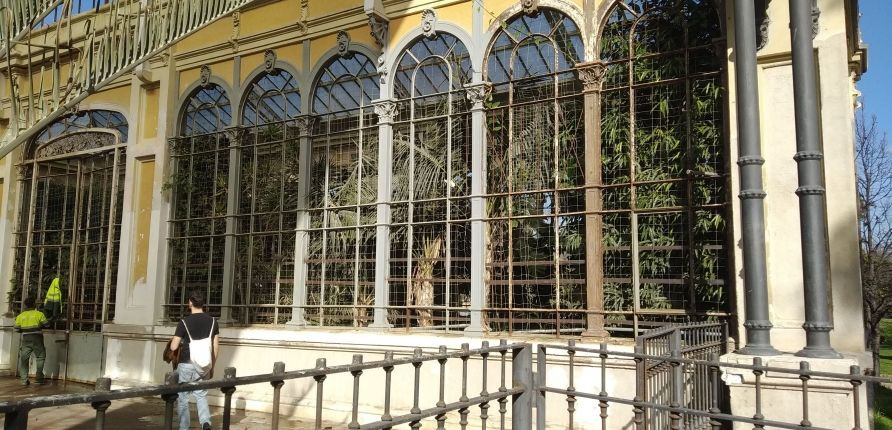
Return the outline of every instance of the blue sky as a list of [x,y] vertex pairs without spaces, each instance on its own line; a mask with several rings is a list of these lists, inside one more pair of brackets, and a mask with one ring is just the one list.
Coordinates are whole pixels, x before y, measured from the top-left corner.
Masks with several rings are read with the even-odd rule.
[[886,131],[892,131],[892,82],[889,75],[892,70],[892,32],[889,19],[892,15],[892,0],[860,0],[861,16],[860,22],[862,38],[868,45],[868,71],[856,85],[862,94],[862,102],[868,115],[873,114],[877,116],[881,128]]

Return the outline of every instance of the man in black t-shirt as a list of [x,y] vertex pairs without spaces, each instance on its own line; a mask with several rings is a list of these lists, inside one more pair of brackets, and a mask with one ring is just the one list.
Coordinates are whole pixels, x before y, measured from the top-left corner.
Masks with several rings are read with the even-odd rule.
[[[190,296],[188,303],[191,314],[179,322],[170,345],[172,352],[180,349],[179,362],[177,367],[178,381],[182,384],[211,378],[213,374],[213,367],[218,355],[219,347],[219,328],[214,318],[203,312],[204,302],[203,296],[197,293]],[[178,409],[180,425],[180,430],[186,430],[190,427],[189,397],[190,393],[195,397],[198,415],[203,430],[211,430],[210,414],[206,397],[208,390],[197,390],[190,392],[180,392],[178,398]],[[212,336],[212,363],[209,370],[206,374],[196,367],[191,361],[189,345],[190,339],[197,341],[208,338]]]

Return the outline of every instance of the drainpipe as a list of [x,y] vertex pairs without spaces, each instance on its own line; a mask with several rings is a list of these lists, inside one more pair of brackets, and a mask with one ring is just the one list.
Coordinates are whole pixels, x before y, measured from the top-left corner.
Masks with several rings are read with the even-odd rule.
[[799,197],[800,222],[804,285],[806,347],[796,354],[797,356],[818,358],[837,358],[841,357],[830,345],[829,331],[833,329],[830,314],[828,281],[829,273],[827,254],[827,221],[821,145],[819,130],[818,103],[814,50],[812,41],[813,33],[812,0],[790,0],[792,55],[796,140],[797,152],[794,158],[797,164],[799,184],[796,193]]
[[756,55],[755,12],[752,0],[735,0],[735,38],[737,113],[738,121],[738,158],[737,163],[739,167],[741,212],[745,299],[745,313],[746,345],[737,353],[751,355],[766,356],[780,354],[772,346],[770,340],[771,323],[769,319],[763,202],[766,194],[762,185],[762,167],[764,160],[761,155],[760,127]]

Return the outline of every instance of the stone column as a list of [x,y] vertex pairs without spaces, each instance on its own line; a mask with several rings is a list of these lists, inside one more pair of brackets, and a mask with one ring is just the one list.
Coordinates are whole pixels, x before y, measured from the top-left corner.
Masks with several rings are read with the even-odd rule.
[[236,238],[239,186],[239,168],[240,162],[239,149],[240,141],[243,135],[243,130],[239,125],[225,128],[224,133],[229,145],[229,168],[227,180],[227,203],[225,233],[223,275],[220,324],[230,324],[234,322],[232,318],[232,292],[234,287],[235,265],[235,242]]
[[307,265],[305,261],[309,244],[308,230],[309,226],[309,216],[307,204],[310,186],[312,143],[310,139],[315,117],[308,115],[304,115],[295,119],[299,136],[298,197],[296,219],[295,250],[294,254],[295,262],[292,295],[292,313],[291,320],[286,324],[293,326],[307,326],[305,317],[307,294]]
[[603,338],[609,337],[609,333],[604,329],[603,274],[602,218],[601,173],[601,128],[600,97],[602,81],[607,71],[606,64],[600,61],[577,64],[577,71],[583,86],[584,101],[585,187],[585,244],[586,266],[586,329],[582,335]]
[[376,240],[375,297],[374,320],[370,327],[382,328],[392,327],[387,318],[387,306],[389,302],[389,289],[390,237],[392,182],[392,152],[393,122],[397,112],[397,104],[390,100],[377,100],[374,105],[375,112],[378,116],[378,130],[379,134],[378,143],[378,190],[376,221]]
[[470,324],[464,331],[472,336],[483,332],[488,328],[484,322],[483,310],[486,303],[485,267],[486,255],[485,212],[486,172],[485,112],[484,103],[489,97],[491,92],[491,84],[485,82],[472,84],[465,87],[467,96],[471,104],[471,169],[472,173],[471,184],[471,271]]

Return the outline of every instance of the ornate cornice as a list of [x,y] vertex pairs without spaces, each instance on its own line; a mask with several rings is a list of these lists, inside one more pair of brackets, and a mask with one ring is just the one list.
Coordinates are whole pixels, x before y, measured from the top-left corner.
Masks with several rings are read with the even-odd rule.
[[599,91],[602,83],[607,71],[607,66],[604,62],[598,61],[581,63],[576,66],[579,77],[583,84],[583,91],[586,92]]

